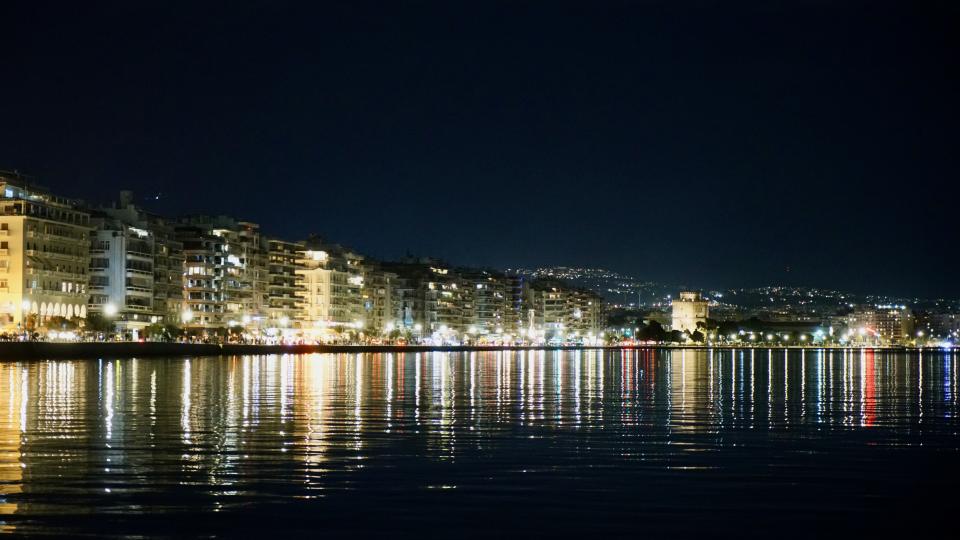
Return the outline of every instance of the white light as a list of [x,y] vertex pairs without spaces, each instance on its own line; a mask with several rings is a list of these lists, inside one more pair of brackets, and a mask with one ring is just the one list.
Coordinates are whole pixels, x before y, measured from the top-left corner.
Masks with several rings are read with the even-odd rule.
[[249,324],[251,321],[252,320],[250,315],[244,315],[243,314],[242,319],[243,324]]
[[285,316],[282,316],[279,320],[281,326],[286,326],[288,325],[290,321],[289,317]]
[[103,311],[106,316],[111,317],[117,314],[118,309],[116,305],[112,303],[106,303],[104,307]]
[[193,318],[193,314],[192,310],[188,309],[182,312],[181,317],[183,322],[186,323],[190,322]]
[[31,303],[29,300],[25,299],[24,301],[23,299],[21,306],[24,311],[29,311],[30,307],[31,307]]

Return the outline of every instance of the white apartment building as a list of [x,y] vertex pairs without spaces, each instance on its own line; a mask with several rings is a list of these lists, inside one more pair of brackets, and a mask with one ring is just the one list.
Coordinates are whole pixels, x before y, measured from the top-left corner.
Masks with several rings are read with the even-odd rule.
[[106,215],[93,216],[92,222],[96,226],[90,251],[89,308],[90,313],[97,313],[113,321],[117,330],[129,332],[136,338],[145,327],[163,319],[163,314],[154,309],[154,238],[150,231],[125,224]]

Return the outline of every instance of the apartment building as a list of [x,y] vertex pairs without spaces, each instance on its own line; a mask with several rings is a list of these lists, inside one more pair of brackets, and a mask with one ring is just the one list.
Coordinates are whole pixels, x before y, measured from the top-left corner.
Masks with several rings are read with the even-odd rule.
[[86,317],[90,231],[89,214],[81,209],[77,201],[57,196],[33,183],[30,178],[14,173],[0,173],[0,324],[5,332],[39,328],[54,317],[81,318]]
[[0,330],[7,332],[39,329],[45,326],[55,317],[70,319],[84,319],[87,313],[88,275],[91,226],[89,213],[83,210],[77,201],[58,196],[36,185],[31,178],[16,173],[0,172]]
[[403,312],[403,324],[407,331],[413,330],[418,337],[432,337],[438,340],[455,340],[468,330],[474,308],[473,306],[474,296],[466,281],[448,265],[437,259],[410,259],[398,262],[382,263],[385,269],[397,275],[402,284],[403,298],[397,299]]
[[154,286],[154,269],[153,265],[154,237],[148,230],[128,224],[101,211],[93,211],[91,221],[94,228],[90,253],[88,310],[113,321],[118,330],[131,333],[135,338],[147,326],[162,318],[154,308],[153,298]]
[[297,271],[303,268],[302,263],[305,246],[300,242],[291,242],[272,238],[268,241],[268,251],[267,316],[270,327],[285,329],[299,327],[302,318],[301,305],[303,300],[302,289],[302,275]]
[[394,303],[394,295],[393,290],[397,275],[382,268],[380,264],[370,261],[366,261],[362,264],[363,280],[361,290],[362,301],[366,331],[372,335],[385,334],[389,333],[397,327]]
[[570,286],[563,282],[548,280],[539,280],[530,283],[525,290],[528,319],[524,332],[532,341],[540,340],[548,342],[578,341],[597,337],[602,330],[603,322],[602,298],[594,292]]
[[511,315],[511,295],[512,283],[504,275],[490,270],[468,269],[463,269],[458,272],[471,294],[470,309],[466,316],[467,332],[476,339],[482,340],[488,336],[497,339],[506,334],[515,334],[517,329],[516,321]]
[[379,329],[370,328],[366,319],[362,292],[364,284],[364,258],[343,246],[327,243],[316,237],[307,239],[297,273],[302,276],[301,294],[303,298],[302,307],[302,323],[306,336],[327,341],[345,340],[363,333],[379,333]]
[[242,327],[245,331],[257,335],[269,327],[268,314],[268,244],[262,237],[257,224],[222,216],[192,216],[181,219],[176,228],[177,239],[183,243],[184,261],[183,285],[186,305],[182,317],[184,324],[189,328],[209,330],[230,327]]

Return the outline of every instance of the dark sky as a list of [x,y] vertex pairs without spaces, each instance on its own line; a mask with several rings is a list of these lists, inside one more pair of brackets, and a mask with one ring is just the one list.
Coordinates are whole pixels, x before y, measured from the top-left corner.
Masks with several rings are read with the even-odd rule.
[[603,2],[284,3],[274,2],[174,3],[160,2],[0,4],[0,169],[20,169],[57,191],[95,201],[111,201],[118,189],[131,188],[141,197],[163,194],[147,206],[164,213],[223,213],[261,223],[266,231],[295,239],[313,231],[374,256],[437,255],[459,263],[496,266],[597,265],[655,280],[725,286],[791,283],[885,293],[958,296],[957,253],[958,107],[960,12],[948,2],[764,2],[755,4],[679,1],[643,3]]

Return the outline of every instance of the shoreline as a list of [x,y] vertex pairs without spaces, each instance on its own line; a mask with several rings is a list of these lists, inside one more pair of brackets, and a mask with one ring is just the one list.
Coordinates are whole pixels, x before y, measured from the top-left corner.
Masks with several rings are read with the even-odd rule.
[[206,344],[151,342],[88,342],[68,343],[46,342],[0,342],[0,361],[107,358],[223,356],[244,355],[338,353],[413,353],[438,352],[549,351],[662,350],[730,350],[745,349],[882,351],[915,352],[947,350],[940,347],[917,347],[895,346],[865,347],[833,346],[785,346],[673,345],[583,346],[405,346],[383,345],[286,345]]

